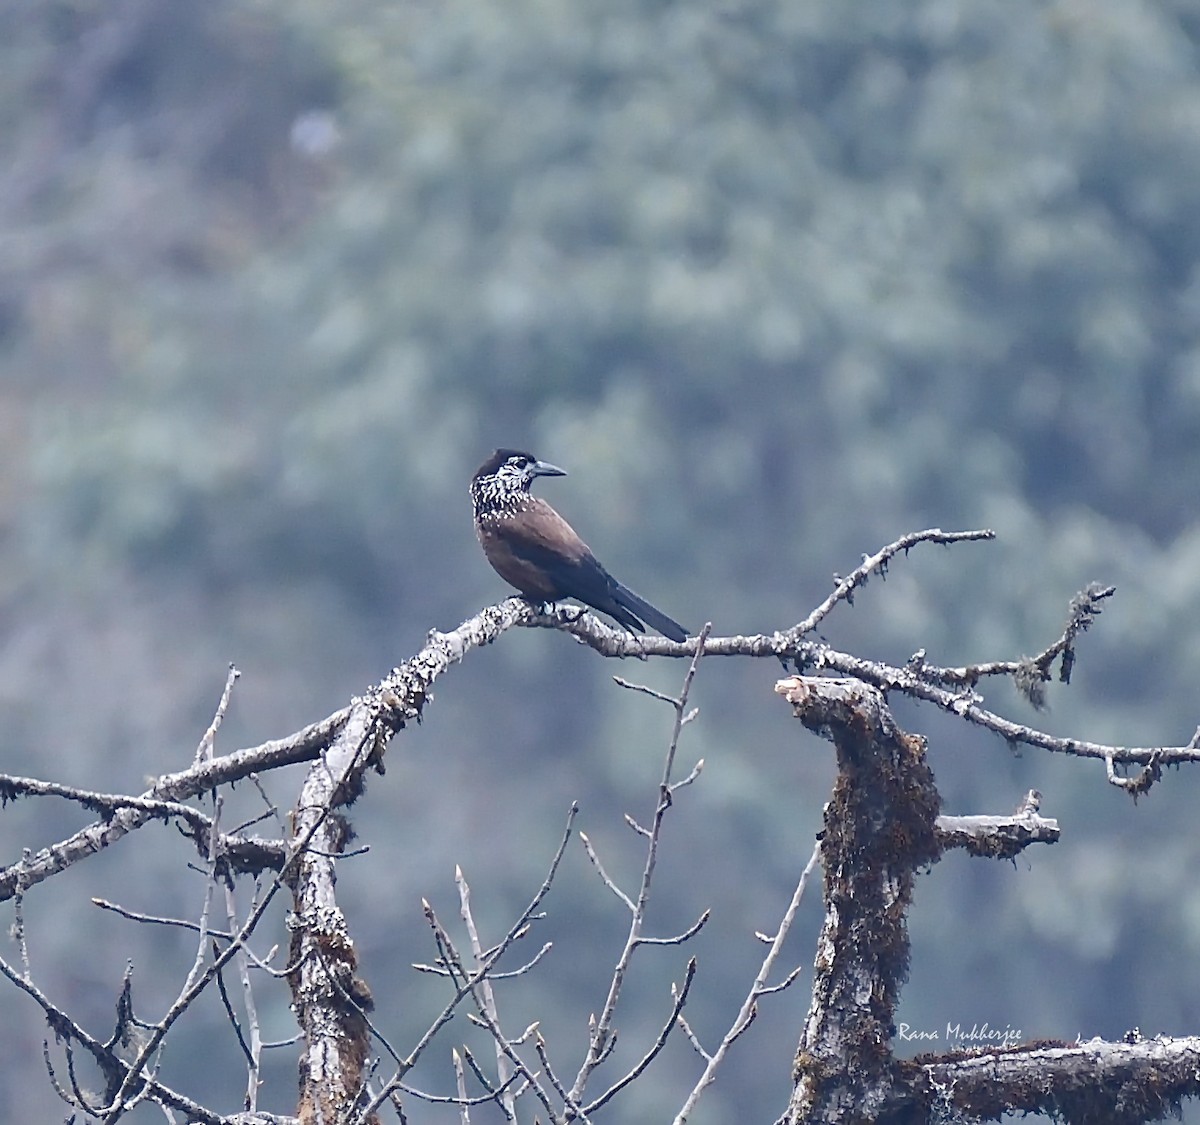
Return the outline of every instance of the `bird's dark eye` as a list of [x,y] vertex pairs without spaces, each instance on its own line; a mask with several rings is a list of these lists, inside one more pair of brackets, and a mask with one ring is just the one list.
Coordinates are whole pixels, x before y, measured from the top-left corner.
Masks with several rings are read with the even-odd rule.
[[521,457],[514,460],[517,468],[524,469],[530,464],[529,459],[525,457]]

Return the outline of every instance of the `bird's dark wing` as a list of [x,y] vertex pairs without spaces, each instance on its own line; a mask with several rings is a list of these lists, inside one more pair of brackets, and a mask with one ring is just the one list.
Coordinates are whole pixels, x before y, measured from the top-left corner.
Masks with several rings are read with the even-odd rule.
[[[620,607],[635,614],[651,627],[672,641],[681,643],[687,639],[687,629],[651,605],[623,584],[616,582],[613,598]],[[610,610],[613,616],[618,616]]]
[[572,597],[613,617],[631,631],[645,632],[643,619],[668,638],[679,641],[686,639],[686,632],[679,624],[657,610],[612,577],[599,562],[583,540],[550,505],[535,497],[517,518],[496,521],[480,533],[486,538],[485,551],[498,573],[527,596],[550,600]]
[[554,600],[570,596],[586,601],[591,596],[603,598],[610,593],[610,585],[613,581],[575,531],[550,505],[537,498],[531,498],[520,512],[512,517],[487,521],[480,534],[492,564],[504,578],[526,595]]

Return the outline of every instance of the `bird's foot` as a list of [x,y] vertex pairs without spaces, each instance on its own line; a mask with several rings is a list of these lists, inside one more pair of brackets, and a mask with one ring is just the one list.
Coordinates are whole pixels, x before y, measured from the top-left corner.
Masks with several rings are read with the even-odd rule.
[[530,603],[537,612],[543,616],[552,617],[567,624],[572,624],[578,621],[588,612],[586,608],[563,602],[540,600],[528,597],[524,600]]

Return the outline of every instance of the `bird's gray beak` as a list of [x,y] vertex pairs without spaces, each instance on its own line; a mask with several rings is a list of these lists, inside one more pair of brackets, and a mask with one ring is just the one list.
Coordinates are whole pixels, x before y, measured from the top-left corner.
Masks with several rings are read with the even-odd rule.
[[563,476],[567,475],[566,471],[552,464],[538,460],[532,467],[533,476]]

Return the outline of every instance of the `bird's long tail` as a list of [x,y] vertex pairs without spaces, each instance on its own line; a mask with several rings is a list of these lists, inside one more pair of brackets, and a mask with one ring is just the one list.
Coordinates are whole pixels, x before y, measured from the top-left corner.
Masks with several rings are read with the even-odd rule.
[[687,629],[655,608],[638,595],[620,583],[616,583],[616,587],[612,594],[618,605],[628,610],[664,636],[675,642],[683,642],[688,636]]

